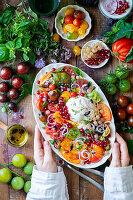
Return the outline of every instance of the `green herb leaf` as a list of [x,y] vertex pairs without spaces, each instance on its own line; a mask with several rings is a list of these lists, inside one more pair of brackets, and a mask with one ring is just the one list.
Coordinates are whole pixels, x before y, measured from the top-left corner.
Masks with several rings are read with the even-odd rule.
[[50,143],[53,144],[55,143],[55,140],[49,140]]
[[60,68],[55,71],[56,72],[61,72],[63,70],[64,66]]
[[127,62],[133,59],[133,45],[126,57],[125,62]]
[[43,122],[44,125],[48,124],[46,123],[48,122]]
[[83,120],[86,125],[91,123],[90,122],[89,120]]
[[79,114],[79,111],[77,111],[73,109],[72,108],[72,113],[73,111],[75,116],[78,112]]
[[84,76],[83,72],[78,68],[74,67],[73,68],[77,73],[79,76],[84,77]]
[[42,105],[42,109],[48,104],[47,100],[46,102],[45,100]]

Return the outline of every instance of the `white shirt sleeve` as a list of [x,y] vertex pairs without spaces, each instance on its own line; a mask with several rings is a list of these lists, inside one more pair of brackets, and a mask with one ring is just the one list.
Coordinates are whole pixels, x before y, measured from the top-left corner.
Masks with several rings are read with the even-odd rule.
[[58,172],[56,173],[48,173],[40,171],[37,170],[36,165],[33,170],[32,178],[31,183],[31,188],[28,194],[27,195],[26,200],[67,200],[69,199],[67,187],[66,181],[66,177],[65,176],[62,168],[60,167],[58,167]]
[[120,167],[114,168],[110,167],[106,167],[104,175],[104,200],[133,200],[133,173],[132,166],[127,166],[129,167]]

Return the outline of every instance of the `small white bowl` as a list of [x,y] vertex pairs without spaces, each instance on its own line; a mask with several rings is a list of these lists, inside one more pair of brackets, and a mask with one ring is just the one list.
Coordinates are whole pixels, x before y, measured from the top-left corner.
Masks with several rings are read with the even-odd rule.
[[[58,34],[64,39],[68,41],[79,41],[85,38],[89,33],[91,29],[91,19],[89,13],[82,7],[80,7],[76,5],[69,5],[67,6],[62,8],[57,14],[55,20],[55,27]],[[79,36],[77,39],[73,40],[67,39],[66,35],[63,31],[61,27],[59,27],[58,22],[59,17],[61,16],[65,16],[65,12],[68,7],[72,7],[76,10],[79,10],[83,12],[85,16],[84,20],[89,24],[88,30],[87,28],[85,35],[84,36],[84,37]]]
[[130,7],[126,10],[126,12],[120,15],[113,13],[115,14],[111,14],[104,9],[102,3],[103,0],[99,0],[99,8],[101,12],[105,17],[115,19],[120,19],[125,17],[132,11],[133,5],[133,1],[131,0],[127,0],[127,2],[128,2]]
[[90,47],[95,43],[99,42],[102,43],[103,47],[108,50],[109,50],[108,46],[106,44],[99,40],[91,40],[84,44],[83,48],[82,46],[81,54],[81,58],[85,65],[86,65],[91,68],[95,68],[94,69],[103,67],[107,62],[108,62],[109,58],[104,60],[101,64],[97,65],[89,65],[84,61],[83,56],[83,49],[87,46],[89,45]]

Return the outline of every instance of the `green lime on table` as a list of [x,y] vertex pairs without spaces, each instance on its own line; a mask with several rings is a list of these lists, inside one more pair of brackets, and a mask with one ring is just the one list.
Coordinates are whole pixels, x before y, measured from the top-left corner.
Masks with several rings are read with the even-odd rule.
[[120,80],[118,84],[119,90],[120,88],[120,91],[124,92],[128,92],[130,90],[131,86],[130,81],[126,79],[122,79],[124,80]]
[[0,169],[0,182],[7,183],[12,179],[12,175],[11,171],[7,168],[2,168],[4,169]]
[[111,95],[114,95],[117,91],[117,90],[116,86],[112,83],[111,83],[107,85],[106,88],[106,92]]
[[124,79],[128,77],[129,73],[128,69],[125,68],[121,66],[117,66],[116,70],[115,68],[115,73],[116,77],[120,79]]
[[31,181],[26,181],[28,182],[25,182],[24,186],[24,190],[27,194],[28,193],[31,187]]
[[112,73],[106,75],[106,81],[109,83],[116,83],[117,79],[116,75],[114,74],[110,74]]
[[24,186],[24,179],[20,177],[14,177],[11,182],[11,184],[13,188],[13,189],[17,190],[21,190]]
[[25,165],[24,170],[25,174],[27,175],[31,175],[33,170],[34,164],[35,163],[29,162]]
[[26,157],[22,154],[17,154],[12,158],[12,162],[15,167],[21,168],[25,166],[27,162],[27,161]]

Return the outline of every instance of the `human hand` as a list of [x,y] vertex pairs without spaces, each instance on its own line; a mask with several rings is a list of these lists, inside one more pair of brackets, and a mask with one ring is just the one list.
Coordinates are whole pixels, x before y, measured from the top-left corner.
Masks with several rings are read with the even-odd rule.
[[54,152],[52,150],[50,145],[48,141],[44,141],[44,140],[39,129],[36,124],[35,130],[34,143],[34,157],[37,167],[38,170],[41,171],[49,173],[56,173],[57,171],[57,166],[56,164]]
[[127,167],[129,164],[130,159],[129,157],[127,145],[126,143],[121,136],[117,133],[116,134],[116,141],[113,146],[112,153],[112,158],[111,162],[110,167]]

